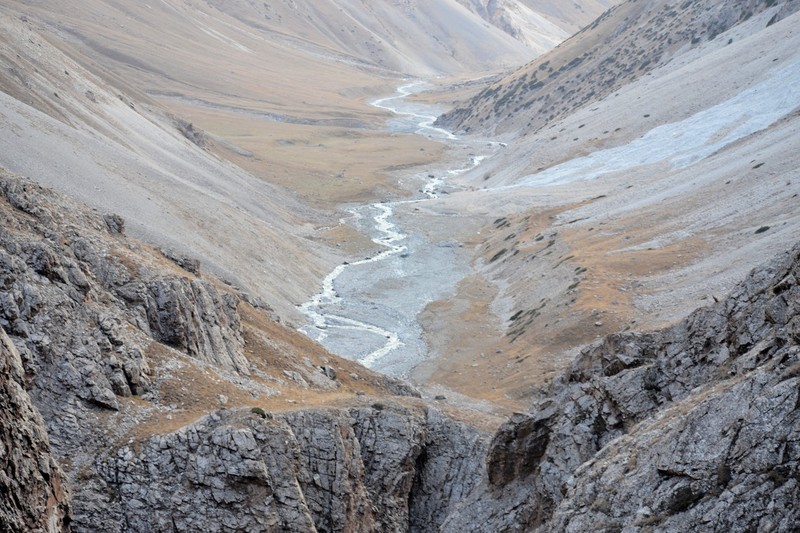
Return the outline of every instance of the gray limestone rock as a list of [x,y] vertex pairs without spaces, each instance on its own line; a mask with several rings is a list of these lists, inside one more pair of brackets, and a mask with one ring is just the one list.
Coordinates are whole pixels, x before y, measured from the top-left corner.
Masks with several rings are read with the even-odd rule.
[[69,531],[70,514],[69,495],[65,477],[51,453],[48,438],[43,421],[23,386],[24,371],[19,354],[6,333],[0,327],[0,495],[0,530],[10,532],[44,531],[50,533]]
[[[175,526],[180,530],[237,531],[408,531],[432,531],[460,498],[479,482],[481,468],[475,458],[485,453],[486,441],[483,434],[464,424],[455,423],[434,410],[410,410],[396,405],[382,408],[318,409],[261,417],[251,411],[217,412],[172,434],[151,437],[139,445],[122,447],[100,465],[106,489],[120,495],[115,507],[121,521],[111,530],[154,531]],[[99,523],[101,512],[87,522]]]
[[182,278],[152,280],[146,283],[142,302],[151,334],[157,340],[224,369],[249,375],[249,365],[243,354],[243,340],[240,321],[237,309],[238,299],[229,293],[220,292],[207,282]]

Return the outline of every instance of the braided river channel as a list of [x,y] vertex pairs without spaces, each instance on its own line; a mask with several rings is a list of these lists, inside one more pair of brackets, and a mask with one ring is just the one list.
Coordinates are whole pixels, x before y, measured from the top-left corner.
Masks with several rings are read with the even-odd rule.
[[299,308],[309,319],[309,324],[301,328],[304,333],[318,341],[335,354],[360,362],[370,368],[395,376],[407,376],[410,370],[426,359],[428,352],[417,317],[429,303],[441,299],[454,291],[455,286],[469,271],[469,257],[456,241],[450,240],[431,242],[419,230],[415,230],[413,216],[398,217],[397,209],[418,204],[437,199],[449,178],[472,169],[487,156],[472,153],[473,142],[463,142],[450,132],[434,126],[437,110],[429,105],[407,102],[405,98],[425,88],[424,82],[417,82],[401,86],[395,95],[371,102],[373,106],[391,111],[395,115],[388,125],[392,132],[419,134],[461,148],[465,155],[458,167],[418,176],[424,182],[417,196],[410,199],[374,203],[351,208],[341,222],[352,225],[370,236],[379,247],[371,256],[338,265],[323,281],[322,290]]

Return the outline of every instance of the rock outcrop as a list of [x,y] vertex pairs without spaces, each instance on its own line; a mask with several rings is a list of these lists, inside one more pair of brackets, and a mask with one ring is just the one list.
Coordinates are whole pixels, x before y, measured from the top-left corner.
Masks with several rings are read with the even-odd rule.
[[[247,375],[250,366],[244,357],[241,326],[234,296],[218,290],[212,283],[158,265],[159,258],[148,254],[121,234],[125,224],[118,217],[100,216],[24,179],[3,175],[0,188],[0,326],[7,331],[24,367],[25,385],[45,420],[56,457],[70,461],[71,476],[91,477],[96,450],[113,443],[116,430],[101,413],[119,411],[121,399],[149,392],[153,378],[147,354],[154,341],[161,341],[194,358],[236,375]],[[56,491],[47,506],[56,510],[66,498],[57,469],[49,465],[49,456],[43,455],[39,465],[45,481],[52,471]],[[76,527],[80,530],[85,484],[73,492],[76,499]],[[29,439],[33,446],[48,446],[44,432]],[[30,499],[44,493],[33,484],[35,471],[30,471]],[[8,472],[25,468],[15,459]],[[152,264],[139,263],[134,258],[150,258]]]
[[32,403],[23,386],[24,372],[19,354],[4,331],[0,328],[0,495],[0,530],[10,532],[41,531],[51,533],[68,530],[70,519],[69,494],[66,488],[63,474],[51,453],[44,422]]
[[[457,423],[432,408],[407,408],[397,405],[375,404],[347,409],[321,409],[263,416],[252,411],[219,411],[171,434],[155,436],[135,446],[124,446],[103,461],[101,466],[103,493],[111,495],[89,523],[103,525],[105,531],[205,530],[210,531],[434,531],[460,496],[468,493],[480,480],[480,457],[485,455],[488,440],[484,434],[464,424]],[[108,516],[118,517],[114,523],[107,522]]]
[[444,529],[454,531],[482,521],[486,531],[517,530],[566,531],[609,530],[794,531],[800,521],[800,511],[795,504],[800,496],[800,289],[800,245],[765,267],[757,269],[724,301],[697,311],[676,326],[650,334],[627,333],[609,336],[602,343],[584,350],[566,374],[545,393],[531,415],[517,415],[498,431],[489,450],[487,480],[445,524]]
[[[119,233],[124,226],[119,220],[97,215],[23,179],[5,176],[0,181],[0,215],[3,229],[0,234],[0,325],[8,332],[21,354],[32,396],[48,423],[55,447],[63,454],[76,451],[93,439],[91,406],[118,411],[120,398],[146,393],[153,378],[146,353],[153,341],[160,341],[195,358],[233,373],[248,374],[248,364],[242,353],[243,339],[234,296],[222,293],[211,283],[167,268]],[[148,258],[153,264],[137,263],[139,257]]]
[[224,369],[247,375],[249,371],[249,364],[243,354],[243,342],[240,320],[237,310],[238,298],[229,293],[220,292],[213,285],[199,280],[182,277],[129,283],[119,289],[118,293],[135,307],[135,311],[146,316],[148,327],[145,331],[157,340],[204,361]]
[[133,263],[128,254],[136,252],[118,233],[123,226],[119,221],[109,224],[105,217],[87,215],[75,207],[69,216],[62,211],[64,200],[24,180],[10,177],[0,180],[0,196],[8,207],[1,212],[4,230],[0,234],[0,324],[16,339],[29,373],[53,379],[33,379],[35,389],[43,383],[59,384],[57,394],[73,391],[80,398],[111,409],[118,408],[117,397],[143,393],[151,377],[143,352],[152,340],[160,341],[192,356],[233,372],[248,373],[248,365],[242,354],[243,339],[234,296],[220,292],[210,283],[197,278]]

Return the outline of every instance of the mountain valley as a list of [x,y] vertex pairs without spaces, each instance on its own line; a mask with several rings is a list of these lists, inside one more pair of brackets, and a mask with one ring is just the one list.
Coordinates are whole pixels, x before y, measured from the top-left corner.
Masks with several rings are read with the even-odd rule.
[[793,0],[584,0],[567,4],[545,0],[324,1],[19,2],[0,5],[0,220],[0,384],[3,409],[0,530],[16,531],[794,531],[799,493],[800,236],[800,3]]

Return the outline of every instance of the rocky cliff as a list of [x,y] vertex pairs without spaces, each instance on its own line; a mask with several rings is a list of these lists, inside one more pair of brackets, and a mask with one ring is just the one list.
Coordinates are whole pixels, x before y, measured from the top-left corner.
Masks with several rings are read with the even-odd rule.
[[66,488],[63,474],[52,455],[43,421],[24,388],[24,371],[19,354],[4,331],[0,330],[0,491],[3,495],[0,505],[0,530],[11,532],[40,531],[55,532],[67,529],[70,521],[69,494]]
[[475,459],[485,454],[487,439],[481,433],[430,408],[408,408],[378,403],[349,409],[330,408],[265,415],[248,411],[220,411],[171,434],[155,436],[135,446],[124,446],[105,458],[100,466],[102,482],[111,497],[89,522],[102,525],[105,531],[159,531],[174,528],[179,531],[385,531],[435,531],[454,505],[478,483],[481,463]]
[[[3,503],[2,520],[11,530],[60,529],[70,523],[74,531],[161,530],[165,523],[160,513],[149,514],[144,502],[165,505],[186,491],[186,527],[200,520],[193,499],[204,491],[182,486],[196,482],[198,487],[214,489],[207,515],[222,524],[233,493],[254,490],[236,452],[240,437],[228,442],[225,433],[237,434],[242,414],[267,425],[265,410],[281,410],[305,402],[325,404],[349,398],[360,405],[371,405],[371,396],[417,395],[411,387],[330,355],[297,333],[271,320],[269,307],[239,291],[199,272],[197,262],[155,249],[126,237],[122,218],[100,214],[25,179],[3,172],[0,178],[0,322],[2,346],[3,427],[4,445],[2,482],[8,494],[18,495]],[[148,455],[150,480],[134,475],[136,462],[120,463],[116,450],[129,443],[148,451],[152,436],[167,434],[155,441],[168,458]],[[243,479],[219,501],[218,483],[204,467],[213,455],[219,457],[213,468],[234,468]],[[277,429],[264,426],[259,434],[265,450],[277,446],[276,438],[289,435],[288,421]],[[167,506],[169,521],[182,522],[180,505]],[[176,481],[175,493],[158,492],[156,478],[165,486]],[[142,503],[134,497],[145,487],[135,483],[146,483],[149,496]],[[188,469],[186,476],[165,477],[172,462],[176,472]],[[296,425],[312,427],[316,416],[299,419]],[[314,461],[308,468],[310,480],[319,473]],[[311,506],[316,518],[328,507]],[[282,484],[285,471],[270,474]],[[338,415],[330,415],[332,428],[339,426]],[[327,461],[336,469],[336,449]],[[349,453],[358,453],[359,447],[350,443]],[[137,518],[137,512],[144,512],[150,522]],[[253,509],[264,507],[251,498]],[[423,443],[425,433],[415,429]],[[72,487],[70,499],[65,476]]]
[[800,513],[794,504],[800,496],[800,409],[800,245],[764,267],[757,269],[723,301],[697,311],[676,326],[653,333],[612,335],[581,353],[570,369],[545,392],[531,414],[517,415],[497,432],[489,449],[485,482],[443,526],[452,531],[489,520],[485,531],[518,530],[562,531],[794,531],[800,522]]
[[515,415],[493,435],[460,420],[457,412],[413,398],[411,389],[310,347],[298,354],[299,340],[244,302],[239,293],[192,272],[158,252],[125,237],[122,219],[97,214],[20,178],[4,175],[0,183],[2,294],[0,342],[4,456],[2,481],[6,495],[0,518],[8,530],[87,531],[557,531],[794,530],[798,523],[800,436],[800,245],[755,271],[723,301],[697,311],[680,323],[659,332],[615,334],[584,350],[567,371],[542,393],[531,413]]

